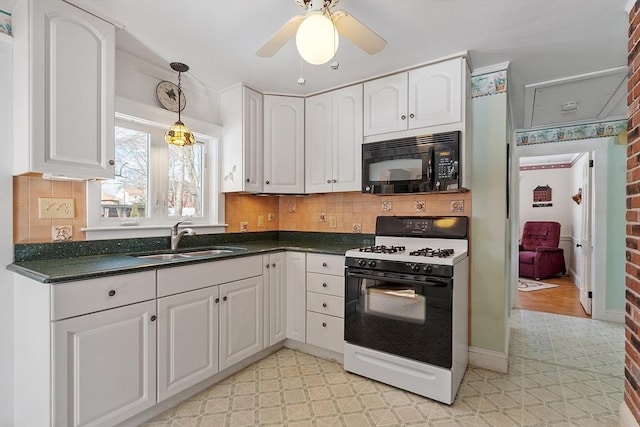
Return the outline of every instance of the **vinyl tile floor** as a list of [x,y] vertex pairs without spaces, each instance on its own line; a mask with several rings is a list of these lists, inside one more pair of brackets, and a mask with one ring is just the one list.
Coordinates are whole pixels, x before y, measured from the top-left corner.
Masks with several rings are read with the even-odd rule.
[[623,395],[624,326],[620,324],[525,310],[513,310],[511,317],[511,333],[508,375],[473,367],[468,368],[454,403],[450,406],[343,371],[342,365],[286,348],[275,353],[202,392],[146,423],[146,427],[191,426],[231,427],[248,426],[443,426],[559,426],[602,427],[618,425],[618,411]]

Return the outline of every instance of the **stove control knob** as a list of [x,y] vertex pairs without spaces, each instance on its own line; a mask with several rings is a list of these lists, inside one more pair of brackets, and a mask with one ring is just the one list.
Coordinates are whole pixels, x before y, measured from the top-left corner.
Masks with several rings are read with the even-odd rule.
[[420,270],[420,266],[416,264],[411,264],[410,267],[411,270],[417,272]]
[[368,267],[374,268],[376,265],[376,261],[374,260],[370,260],[368,264],[370,266]]
[[366,260],[362,259],[361,258],[358,262],[358,265],[362,267],[365,267],[366,265]]
[[431,265],[426,265],[426,267],[425,265],[423,269],[424,271],[424,272],[428,273],[432,273],[433,269],[433,266]]

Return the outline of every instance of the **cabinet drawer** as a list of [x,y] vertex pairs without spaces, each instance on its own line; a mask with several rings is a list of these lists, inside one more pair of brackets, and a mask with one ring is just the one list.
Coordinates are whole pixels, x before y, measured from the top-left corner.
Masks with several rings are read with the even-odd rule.
[[332,295],[340,297],[344,297],[345,282],[343,277],[316,273],[307,273],[307,290],[323,294]]
[[344,298],[330,295],[314,293],[315,292],[307,292],[307,310],[342,318],[344,317]]
[[339,353],[343,354],[344,340],[344,319],[312,312],[307,312],[307,343]]
[[51,286],[51,321],[126,305],[156,298],[156,270],[80,281],[56,284]]
[[250,256],[202,263],[158,270],[158,297],[160,297],[193,290],[262,275],[262,256]]
[[329,274],[339,276],[344,276],[344,256],[329,255],[323,254],[315,254],[311,253],[307,255],[307,272],[311,272],[325,274]]

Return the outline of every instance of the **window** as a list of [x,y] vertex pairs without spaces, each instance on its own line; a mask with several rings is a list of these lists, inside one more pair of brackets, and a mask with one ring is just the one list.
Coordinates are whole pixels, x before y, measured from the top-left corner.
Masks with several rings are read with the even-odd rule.
[[165,144],[164,133],[168,125],[156,123],[123,115],[117,115],[115,133],[115,179],[88,184],[88,232],[131,226],[142,226],[146,228],[162,228],[180,221],[189,221],[195,225],[216,225],[218,221],[218,198],[215,165],[217,146],[217,139],[196,133],[196,145],[189,147],[179,147]]

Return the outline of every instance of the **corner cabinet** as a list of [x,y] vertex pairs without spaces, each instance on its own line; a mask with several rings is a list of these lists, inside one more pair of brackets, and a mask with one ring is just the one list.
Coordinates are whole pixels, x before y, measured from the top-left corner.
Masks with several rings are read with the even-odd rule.
[[466,74],[466,59],[460,57],[364,83],[364,135],[367,136],[453,123],[462,121],[463,105],[463,92],[466,84],[463,79]]
[[263,192],[263,95],[245,86],[237,86],[221,94],[221,115],[223,127],[221,170],[222,179],[221,188],[223,192]]
[[286,296],[287,288],[286,284],[287,276],[287,265],[286,261],[287,257],[285,252],[276,252],[278,253],[267,254],[262,256],[263,262],[263,276],[264,284],[263,288],[265,292],[264,301],[264,348],[274,345],[282,341],[286,338],[286,307],[287,301]]
[[304,151],[305,147],[304,134],[304,99],[295,97],[268,95],[264,95],[264,184],[263,189],[265,193],[277,193],[290,194],[301,193],[305,192],[304,181]]
[[14,174],[32,172],[78,178],[114,178],[114,134],[115,29],[113,25],[61,0],[23,0],[16,3],[12,12],[14,35],[14,167]]
[[305,142],[306,146],[305,157],[305,193],[352,191],[361,191],[361,148],[363,140],[362,119],[362,85],[360,84],[310,97],[305,100]]

